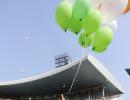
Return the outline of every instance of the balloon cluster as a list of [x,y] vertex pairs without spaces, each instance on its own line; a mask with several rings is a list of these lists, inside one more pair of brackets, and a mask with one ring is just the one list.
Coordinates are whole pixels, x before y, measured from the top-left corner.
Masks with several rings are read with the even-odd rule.
[[117,27],[117,23],[116,19],[123,14],[127,13],[130,9],[130,0],[129,1],[127,0],[62,0],[58,5],[56,11],[56,20],[58,24],[65,32],[68,30],[69,30],[75,34],[77,35],[80,33],[78,41],[80,45],[84,48],[86,48],[92,45],[92,50],[99,53],[104,51],[107,49],[111,42],[116,31]]

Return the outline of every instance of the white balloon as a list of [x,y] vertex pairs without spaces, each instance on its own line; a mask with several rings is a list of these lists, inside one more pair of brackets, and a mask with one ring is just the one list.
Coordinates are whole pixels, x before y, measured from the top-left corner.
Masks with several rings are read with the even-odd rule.
[[92,7],[94,8],[98,8],[98,6],[102,4],[103,0],[91,0]]
[[64,0],[66,1],[73,5],[75,1],[76,0]]
[[128,3],[128,0],[103,0],[101,7],[101,11],[104,16],[105,21],[106,20],[110,20],[108,21],[112,20],[117,19],[117,16],[118,18],[121,14],[122,16],[123,11],[126,7]]
[[118,23],[115,19],[114,21],[108,22],[109,21],[104,21],[102,24],[102,26],[106,26],[110,27],[113,31],[115,33],[116,33],[118,25]]

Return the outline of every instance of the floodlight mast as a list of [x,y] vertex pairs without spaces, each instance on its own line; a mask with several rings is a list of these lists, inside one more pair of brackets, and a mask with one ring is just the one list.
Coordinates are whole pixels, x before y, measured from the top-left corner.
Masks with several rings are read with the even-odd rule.
[[55,58],[55,64],[56,68],[57,68],[67,65],[71,62],[72,62],[72,60],[71,56],[67,53],[62,53],[64,54],[57,55]]

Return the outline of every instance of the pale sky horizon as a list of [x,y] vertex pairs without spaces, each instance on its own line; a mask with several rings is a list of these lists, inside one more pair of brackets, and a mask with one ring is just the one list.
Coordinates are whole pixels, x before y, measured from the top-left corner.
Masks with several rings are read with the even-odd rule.
[[[60,29],[55,20],[55,11],[56,7],[61,0],[4,0],[0,0],[0,82],[4,81],[13,80],[19,79],[36,75],[49,71],[55,68],[54,60],[55,56],[62,53],[67,52],[71,55],[73,59],[77,59],[81,57],[81,48],[77,42],[78,37],[73,34],[74,33],[69,32],[65,33],[64,31]],[[91,51],[89,47],[86,52],[94,56],[107,67],[122,85],[125,91],[123,96],[124,100],[128,100],[130,96],[130,78],[125,71],[126,68],[130,68],[130,44],[129,46],[130,40],[130,28],[129,30],[130,22],[130,13],[122,16],[118,19],[118,28],[116,32],[112,43],[106,52],[99,54]]]

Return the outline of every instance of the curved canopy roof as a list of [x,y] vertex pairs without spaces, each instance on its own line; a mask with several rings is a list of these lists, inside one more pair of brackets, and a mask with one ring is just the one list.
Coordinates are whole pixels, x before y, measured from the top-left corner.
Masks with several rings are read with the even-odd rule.
[[126,69],[127,72],[130,76],[130,69]]
[[[75,61],[68,65],[58,68],[46,73],[32,77],[19,80],[4,82],[0,82],[0,96],[42,96],[52,94],[54,94],[68,92],[69,89],[71,85],[76,72],[80,62],[80,58],[79,60]],[[109,95],[114,95],[121,94],[123,93],[123,89],[121,87],[119,83],[107,69],[96,59],[93,56],[89,55],[85,57],[84,57],[82,62],[81,67],[77,76],[76,81],[73,86],[72,91],[75,91],[90,88],[96,86],[101,85],[105,86],[105,92]]]

